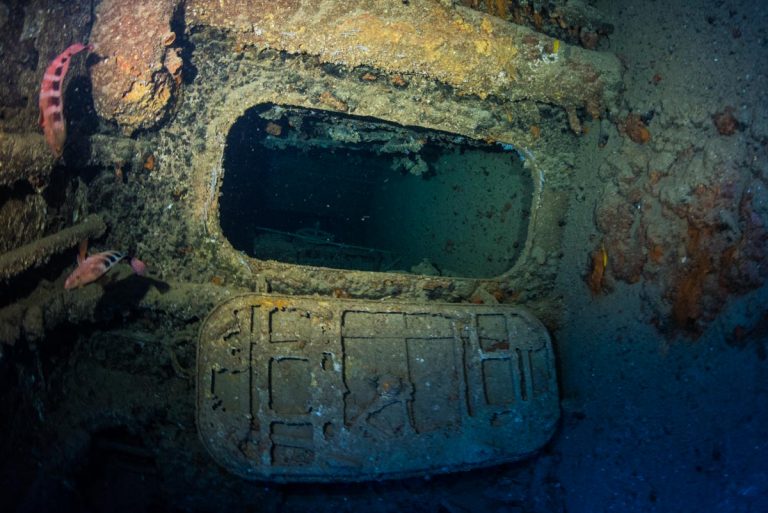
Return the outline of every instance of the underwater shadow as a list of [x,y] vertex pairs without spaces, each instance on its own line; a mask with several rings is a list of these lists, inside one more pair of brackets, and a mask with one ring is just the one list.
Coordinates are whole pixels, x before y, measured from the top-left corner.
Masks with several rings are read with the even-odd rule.
[[163,295],[171,289],[170,285],[166,282],[150,277],[132,274],[127,277],[110,281],[103,286],[103,294],[94,308],[94,314],[97,319],[109,319],[116,315],[137,309],[152,287]]

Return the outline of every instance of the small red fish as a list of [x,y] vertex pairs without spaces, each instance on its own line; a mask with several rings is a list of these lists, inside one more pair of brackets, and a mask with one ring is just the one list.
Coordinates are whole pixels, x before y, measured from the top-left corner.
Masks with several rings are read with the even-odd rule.
[[56,159],[61,156],[66,138],[66,124],[63,113],[62,87],[64,78],[68,70],[72,56],[83,50],[93,51],[93,46],[80,43],[74,43],[52,61],[44,73],[39,97],[40,119],[40,125],[43,129],[46,141]]
[[[78,265],[72,273],[66,279],[64,286],[67,290],[83,286],[93,282],[105,274],[118,262],[126,258],[125,254],[115,251],[107,251],[89,256],[87,256],[87,239],[80,243],[80,251],[77,259]],[[143,276],[146,272],[146,265],[140,260],[135,257],[130,259],[130,266],[137,275]]]

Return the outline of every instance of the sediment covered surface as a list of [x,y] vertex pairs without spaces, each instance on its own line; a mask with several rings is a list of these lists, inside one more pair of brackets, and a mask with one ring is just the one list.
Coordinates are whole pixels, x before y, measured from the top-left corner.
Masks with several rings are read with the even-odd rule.
[[[82,221],[86,213],[98,213],[108,228],[91,246],[132,252],[149,263],[149,276],[137,277],[122,263],[102,281],[72,292],[62,290],[63,280],[74,267],[75,245],[2,284],[0,299],[1,334],[0,360],[0,507],[10,510],[119,511],[253,509],[272,511],[528,511],[532,512],[655,511],[767,511],[768,318],[765,282],[766,222],[766,75],[754,64],[765,61],[766,11],[756,2],[674,2],[664,5],[596,1],[614,30],[595,39],[588,32],[606,30],[594,24],[567,39],[585,48],[555,51],[554,38],[435,2],[261,2],[244,14],[244,2],[188,0],[181,11],[174,2],[160,2],[142,51],[101,33],[101,43],[115,59],[72,66],[65,101],[72,106],[69,152],[55,165],[45,156],[36,125],[36,85],[49,59],[74,39],[85,39],[99,14],[118,3],[105,1],[71,11],[42,2],[0,4],[3,74],[0,128],[6,136],[0,194],[3,234],[23,224],[23,236],[3,237],[3,254]],[[553,335],[561,390],[562,422],[552,441],[530,460],[462,474],[350,486],[252,484],[222,471],[202,448],[196,431],[193,375],[197,329],[216,303],[245,290],[269,291],[270,287],[340,297],[364,293],[384,300],[405,293],[424,300],[548,303],[537,311]],[[244,100],[279,103],[285,97],[298,106],[413,121],[492,142],[509,140],[531,151],[557,195],[545,200],[557,231],[538,234],[526,274],[509,277],[514,287],[471,286],[444,276],[424,276],[415,283],[406,274],[372,284],[362,273],[328,276],[239,258],[197,215],[206,197],[219,201],[218,189],[200,185],[199,172],[219,183],[212,146],[223,146],[227,134],[208,129],[253,106]],[[493,12],[560,35],[551,13],[495,3]],[[118,80],[146,96],[127,112]],[[167,85],[168,96],[145,80]],[[113,136],[90,142],[93,132]]]

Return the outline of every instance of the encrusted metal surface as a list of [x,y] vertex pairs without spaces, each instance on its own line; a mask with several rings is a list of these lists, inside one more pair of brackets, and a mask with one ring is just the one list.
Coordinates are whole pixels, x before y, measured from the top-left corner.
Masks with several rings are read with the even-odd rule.
[[73,247],[81,240],[100,236],[106,230],[106,226],[102,218],[98,215],[93,214],[84,219],[81,223],[64,229],[54,234],[39,239],[34,242],[4,253],[0,254],[0,282],[15,276],[30,268],[40,265],[48,261],[52,255]]
[[498,305],[408,303],[249,294],[229,299],[214,308],[201,327],[197,363],[197,422],[202,441],[215,460],[230,471],[245,478],[278,481],[355,481],[452,471],[513,461],[536,451],[552,435],[559,413],[557,387],[550,338],[541,323],[523,308]]
[[381,71],[428,76],[448,85],[460,94],[500,97],[503,101],[529,99],[575,108],[583,107],[597,115],[605,107],[614,106],[621,69],[615,57],[572,47],[561,51],[553,39],[525,28],[450,3],[433,0],[412,0],[408,2],[383,2],[375,0],[358,0],[342,2],[323,0],[302,1],[192,0],[186,4],[186,21],[190,27],[215,27],[225,31],[244,45],[278,49],[293,54],[316,55],[321,61],[350,67],[369,66]]

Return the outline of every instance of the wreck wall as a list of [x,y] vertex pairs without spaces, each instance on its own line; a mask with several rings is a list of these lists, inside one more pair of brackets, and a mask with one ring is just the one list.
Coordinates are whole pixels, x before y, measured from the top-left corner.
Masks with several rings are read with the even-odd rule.
[[[3,173],[12,187],[35,176],[41,190],[51,190],[51,176],[61,176],[60,202],[74,211],[50,211],[28,199],[27,209],[50,224],[3,249],[10,250],[51,231],[51,220],[57,219],[57,229],[77,224],[87,212],[99,212],[108,229],[100,248],[118,248],[144,257],[157,279],[196,283],[216,283],[235,290],[272,290],[284,293],[341,293],[361,297],[404,297],[455,301],[480,296],[528,304],[546,319],[557,310],[552,290],[561,252],[560,241],[570,184],[571,155],[578,139],[567,131],[581,132],[581,118],[615,108],[620,82],[619,64],[615,57],[565,45],[557,40],[467,9],[425,0],[392,5],[362,0],[350,4],[326,1],[261,3],[193,1],[139,2],[134,10],[121,9],[120,2],[105,0],[96,5],[95,16],[78,21],[84,32],[93,20],[94,55],[87,59],[92,85],[93,107],[69,117],[72,126],[90,119],[89,129],[72,130],[63,161],[48,159],[42,139],[27,122],[23,134],[10,138],[5,155],[14,168]],[[497,279],[477,280],[312,269],[250,259],[235,250],[221,234],[218,221],[218,196],[223,177],[221,163],[227,131],[246,109],[265,102],[372,117],[404,125],[430,128],[501,145],[523,156],[535,184],[531,222],[523,255],[515,266]],[[67,103],[92,91],[88,88],[67,90]],[[17,141],[31,141],[25,158],[19,155]],[[80,77],[83,68],[72,67],[70,80]],[[21,222],[6,214],[7,226]],[[109,37],[119,26],[121,38]],[[47,61],[36,66],[40,74]]]
[[[285,293],[330,293],[335,290],[363,297],[409,296],[448,300],[467,299],[479,285],[502,290],[506,296],[528,301],[545,295],[557,270],[560,222],[567,206],[564,188],[568,183],[568,153],[556,128],[542,137],[540,125],[563,123],[564,118],[552,121],[543,111],[553,102],[564,110],[570,126],[578,125],[577,107],[597,112],[614,102],[619,79],[617,61],[577,49],[557,47],[557,42],[520,27],[512,27],[465,9],[450,13],[437,3],[422,3],[381,12],[375,3],[360,2],[348,13],[337,12],[337,3],[271,4],[263,9],[244,10],[236,1],[222,11],[202,1],[187,4],[187,19],[196,51],[191,64],[198,72],[195,86],[188,88],[179,118],[195,103],[195,117],[209,119],[203,143],[192,158],[192,234],[204,232],[202,246],[215,244],[220,268],[227,268],[229,277],[246,286],[257,274],[267,288]],[[251,260],[233,251],[218,229],[218,189],[224,176],[221,164],[226,132],[245,110],[260,103],[274,103],[368,116],[409,126],[420,126],[511,146],[523,156],[536,184],[532,224],[523,259],[502,278],[485,285],[476,280],[421,278],[330,270],[321,271]],[[393,39],[377,42],[368,50],[360,50],[360,40],[371,26],[384,27]],[[508,73],[515,67],[530,69],[523,79],[509,78]],[[450,30],[468,39],[445,37]],[[430,57],[422,58],[429,47],[434,49]],[[398,37],[397,32],[417,35]],[[196,103],[198,93],[205,100]]]
[[[22,1],[13,0],[0,5],[0,80],[0,253],[6,252],[64,227],[82,212],[82,203],[77,201],[75,188],[61,181],[57,182],[58,187],[71,189],[63,196],[69,196],[73,201],[63,201],[60,195],[46,194],[46,186],[52,179],[55,163],[38,129],[38,101],[39,85],[44,71],[50,60],[73,41],[86,39],[90,29],[91,13],[87,5],[77,4],[69,6],[44,0]],[[85,76],[84,59],[75,59],[69,76]]]

